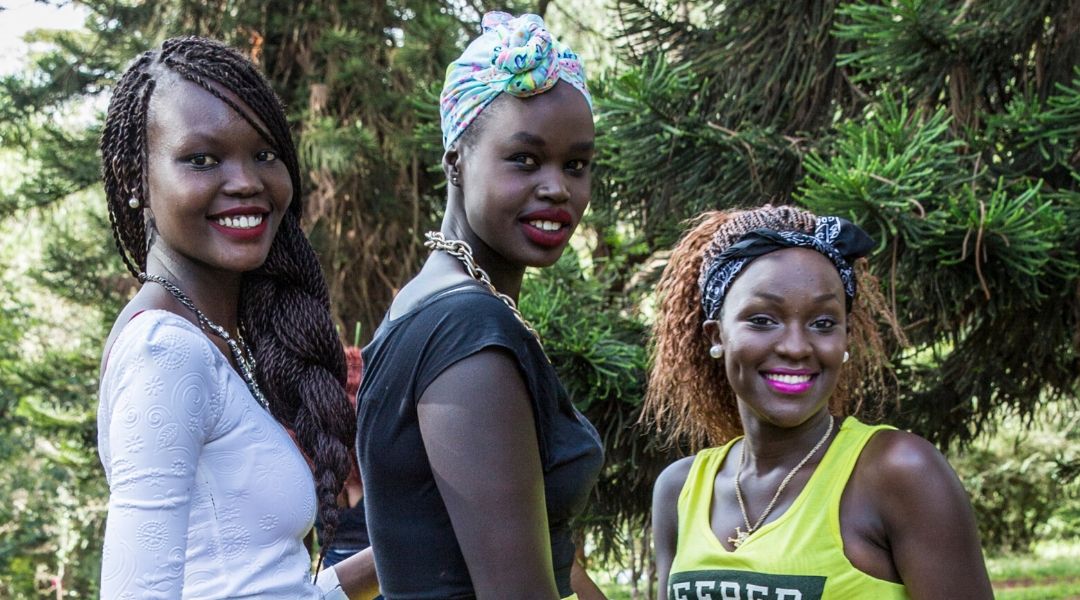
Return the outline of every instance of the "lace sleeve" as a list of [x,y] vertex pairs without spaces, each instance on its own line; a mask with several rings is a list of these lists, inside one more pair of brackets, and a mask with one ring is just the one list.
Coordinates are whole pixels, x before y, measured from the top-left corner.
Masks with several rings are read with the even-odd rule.
[[99,424],[99,446],[110,489],[101,578],[101,597],[118,599],[180,599],[182,595],[190,504],[198,459],[221,413],[223,393],[220,373],[210,341],[193,326],[174,315],[155,310],[158,315],[139,316],[127,325],[114,345],[103,380]]

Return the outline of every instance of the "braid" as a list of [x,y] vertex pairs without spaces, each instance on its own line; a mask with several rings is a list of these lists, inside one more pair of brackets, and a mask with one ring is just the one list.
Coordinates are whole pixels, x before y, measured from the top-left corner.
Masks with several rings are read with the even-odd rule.
[[312,460],[320,515],[328,537],[321,541],[324,552],[333,536],[340,517],[336,499],[349,472],[355,433],[355,415],[345,395],[346,367],[345,356],[330,313],[328,289],[317,256],[299,225],[302,209],[300,173],[296,151],[281,102],[255,66],[235,50],[215,41],[192,37],[167,39],[158,50],[145,53],[128,68],[114,91],[102,139],[103,173],[114,240],[127,268],[136,276],[146,267],[146,229],[142,211],[129,208],[126,201],[134,195],[144,204],[150,200],[147,187],[147,115],[156,80],[168,71],[198,85],[231,107],[273,146],[290,174],[294,193],[263,267],[244,275],[239,308],[240,326],[255,356],[258,380],[275,418],[296,432],[300,448]]
[[116,86],[111,98],[101,142],[103,162],[102,171],[108,210],[114,241],[125,266],[135,277],[146,268],[146,238],[145,223],[142,211],[132,210],[128,205],[128,199],[134,198],[145,204],[148,197],[146,186],[147,163],[146,120],[149,103],[156,81],[148,72],[155,58],[155,52],[146,52],[130,66]]
[[[711,358],[708,353],[709,341],[702,328],[704,318],[698,281],[703,268],[750,230],[762,228],[813,233],[817,216],[796,207],[767,205],[753,210],[711,211],[697,217],[674,249],[658,285],[659,313],[653,328],[652,363],[642,419],[651,421],[673,441],[687,444],[693,450],[723,443],[741,433],[736,397],[727,379],[723,362]],[[880,411],[880,401],[868,402],[868,398],[883,398],[887,368],[884,346],[872,314],[876,313],[893,323],[876,281],[866,270],[865,261],[861,259],[855,266],[862,284],[848,320],[852,361],[845,365],[836,390],[830,400],[830,413],[841,415],[867,413],[872,406]]]
[[345,356],[330,315],[327,287],[317,257],[300,228],[298,218],[290,213],[285,216],[264,266],[246,275],[241,296],[240,315],[257,361],[259,382],[276,417],[295,431],[300,446],[313,461],[317,495],[326,538],[320,542],[325,550],[334,534],[340,517],[336,498],[351,468],[351,449],[355,434],[355,414],[344,392],[347,373]]

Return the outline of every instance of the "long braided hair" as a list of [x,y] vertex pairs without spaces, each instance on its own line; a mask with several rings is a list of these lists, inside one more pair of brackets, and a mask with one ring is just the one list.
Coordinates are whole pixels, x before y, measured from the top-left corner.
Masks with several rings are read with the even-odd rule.
[[[706,446],[720,445],[742,432],[735,394],[728,381],[723,361],[712,359],[708,353],[710,342],[702,328],[705,318],[698,281],[702,268],[749,231],[760,228],[814,233],[816,219],[814,214],[796,207],[767,205],[753,210],[710,211],[698,216],[673,250],[657,288],[660,303],[657,317],[653,327],[652,364],[642,417],[669,436],[667,442],[683,444],[693,451]],[[871,420],[880,416],[889,373],[884,343],[875,319],[893,326],[893,331],[901,335],[875,279],[867,270],[865,260],[861,259],[854,265],[860,281],[859,294],[848,317],[849,345],[852,360],[842,369],[837,388],[829,401],[829,411],[835,415],[857,415]]]
[[[147,131],[149,103],[158,80],[173,73],[195,83],[233,108],[275,149],[290,173],[294,194],[263,266],[243,275],[239,306],[239,324],[257,362],[256,377],[275,419],[294,431],[300,447],[312,461],[320,516],[325,528],[324,552],[333,536],[340,516],[336,498],[350,470],[355,433],[355,415],[345,395],[346,359],[331,317],[328,290],[317,256],[300,227],[301,204],[299,163],[282,104],[258,69],[234,49],[215,41],[193,36],[166,40],[159,49],[144,53],[132,63],[113,90],[101,143],[104,185],[115,244],[128,270],[137,277],[146,270],[148,246],[144,212],[128,207],[128,198],[136,198],[142,207],[153,201],[147,185],[148,165]],[[220,89],[231,91],[262,123],[256,121]]]

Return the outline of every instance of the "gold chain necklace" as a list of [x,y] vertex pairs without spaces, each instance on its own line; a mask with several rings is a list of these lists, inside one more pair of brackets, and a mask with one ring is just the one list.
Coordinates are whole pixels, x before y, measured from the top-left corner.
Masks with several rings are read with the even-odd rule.
[[740,485],[740,480],[745,460],[745,452],[746,442],[745,437],[740,450],[739,463],[734,483],[736,496],[747,531],[742,531],[741,527],[736,527],[734,536],[726,540],[736,548],[740,547],[754,531],[758,529],[772,510],[783,491],[794,476],[825,443],[833,430],[834,418],[829,414],[829,423],[824,435],[802,460],[785,476],[773,497],[755,523],[751,525]]
[[520,312],[514,299],[496,289],[487,273],[478,265],[473,255],[471,247],[467,242],[460,240],[447,240],[441,232],[431,231],[424,234],[427,240],[423,245],[434,251],[443,251],[460,261],[465,267],[469,275],[483,285],[509,308],[517,319],[535,338],[542,351],[544,351],[539,334],[526,320]]

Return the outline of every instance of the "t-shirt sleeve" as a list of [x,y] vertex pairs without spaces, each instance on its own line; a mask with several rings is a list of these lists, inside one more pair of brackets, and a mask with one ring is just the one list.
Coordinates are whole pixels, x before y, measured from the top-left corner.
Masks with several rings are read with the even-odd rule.
[[115,343],[102,381],[101,424],[106,426],[99,433],[99,444],[110,488],[101,577],[101,597],[123,599],[178,599],[182,596],[189,513],[198,459],[204,445],[211,439],[225,399],[219,357],[215,356],[211,342],[190,324],[174,316],[161,317],[152,312],[130,321]]
[[526,336],[531,335],[521,325],[513,314],[498,298],[486,293],[466,291],[452,294],[436,305],[439,309],[423,328],[427,330],[423,344],[413,397],[417,400],[426,389],[441,373],[454,364],[485,349],[502,349],[512,355],[522,371],[529,369]]
[[[481,351],[494,349],[504,351],[514,359],[531,398],[531,402],[542,460],[546,461],[549,451],[545,434],[555,404],[544,399],[550,392],[541,388],[541,373],[547,363],[546,357],[532,335],[500,299],[485,292],[466,291],[452,294],[429,308],[429,315],[419,327],[425,338],[419,342],[423,345],[412,395],[413,402],[417,401],[426,389],[441,373],[454,364]],[[477,389],[477,393],[496,393],[499,391]]]

